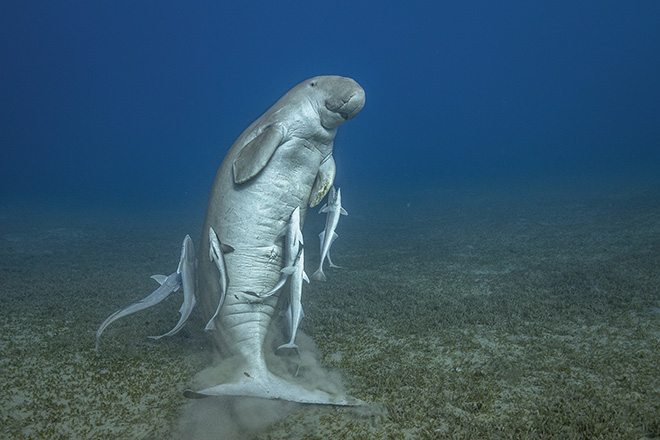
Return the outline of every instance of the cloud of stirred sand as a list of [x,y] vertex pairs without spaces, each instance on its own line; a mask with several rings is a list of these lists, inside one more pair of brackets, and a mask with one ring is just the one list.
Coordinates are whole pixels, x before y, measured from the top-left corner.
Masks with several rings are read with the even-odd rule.
[[[271,400],[249,397],[211,397],[188,400],[184,406],[179,424],[179,437],[194,440],[218,440],[249,439],[265,431],[274,423],[300,408],[301,404],[276,400]],[[310,389],[320,389],[332,394],[345,394],[340,375],[326,370],[318,363],[319,353],[312,339],[299,331],[296,341],[300,348],[300,357],[294,353],[285,353],[277,356],[274,351],[268,350],[267,361],[270,370],[275,374]],[[220,360],[210,367],[202,371],[195,378],[191,389],[202,389],[222,383],[239,367],[239,362],[234,358]]]

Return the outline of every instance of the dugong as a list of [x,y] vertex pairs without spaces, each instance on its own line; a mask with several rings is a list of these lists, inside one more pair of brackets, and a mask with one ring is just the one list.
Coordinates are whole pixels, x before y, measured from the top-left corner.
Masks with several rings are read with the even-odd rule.
[[[224,255],[229,281],[224,304],[216,319],[214,335],[222,354],[234,356],[240,360],[232,378],[225,382],[197,392],[187,391],[187,397],[200,397],[216,395],[250,396],[307,403],[350,405],[360,402],[346,396],[332,395],[319,389],[309,389],[271,373],[266,362],[265,351],[273,348],[265,346],[267,332],[272,331],[271,320],[278,312],[278,293],[264,299],[246,292],[262,292],[270,290],[278,282],[284,259],[282,232],[296,207],[300,209],[301,227],[308,207],[316,207],[332,186],[335,175],[335,163],[332,155],[333,143],[339,125],[354,117],[364,107],[365,92],[353,79],[337,76],[319,76],[302,82],[289,91],[241,134],[231,147],[220,166],[211,189],[201,240],[200,255],[209,255],[209,230],[213,229],[223,243],[230,243],[234,251]],[[198,291],[201,307],[207,320],[213,315],[222,294],[220,274],[216,266],[206,257],[198,259]]]

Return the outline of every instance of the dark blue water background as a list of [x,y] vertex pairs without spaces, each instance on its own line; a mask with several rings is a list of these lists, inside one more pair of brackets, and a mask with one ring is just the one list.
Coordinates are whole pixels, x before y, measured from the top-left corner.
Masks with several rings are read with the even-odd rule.
[[153,207],[204,207],[215,171],[233,140],[284,93],[300,81],[319,74],[338,74],[353,77],[366,89],[367,103],[362,113],[340,128],[336,143],[337,181],[346,194],[382,194],[469,185],[528,185],[547,179],[639,180],[652,186],[660,164],[660,3],[656,1],[451,2],[299,1],[258,2],[88,1],[5,3],[0,16],[0,197],[7,202],[15,200],[48,201],[59,204]]

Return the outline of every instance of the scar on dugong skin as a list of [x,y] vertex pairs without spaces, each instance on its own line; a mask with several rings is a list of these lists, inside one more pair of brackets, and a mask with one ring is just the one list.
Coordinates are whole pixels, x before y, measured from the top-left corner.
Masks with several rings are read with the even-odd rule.
[[[334,393],[300,381],[296,378],[284,378],[284,373],[270,371],[265,352],[272,353],[274,348],[265,343],[267,334],[272,331],[281,331],[282,320],[271,320],[281,309],[283,301],[279,301],[279,292],[268,297],[258,298],[245,292],[264,292],[276,285],[284,265],[284,239],[281,234],[295,209],[300,209],[300,225],[302,229],[307,208],[318,205],[333,184],[336,170],[332,153],[337,127],[355,116],[365,104],[364,90],[352,79],[338,76],[320,76],[302,82],[289,91],[239,136],[226,155],[216,175],[210,194],[202,235],[200,255],[209,255],[209,231],[214,230],[223,241],[232,244],[234,251],[224,256],[229,280],[224,304],[215,319],[217,329],[215,341],[222,354],[239,359],[239,368],[223,383],[197,392],[186,391],[188,398],[218,395],[249,396],[298,402],[343,405],[360,404],[357,400],[338,392]],[[222,294],[219,270],[208,258],[198,258],[198,289],[201,307],[207,319],[211,317]]]

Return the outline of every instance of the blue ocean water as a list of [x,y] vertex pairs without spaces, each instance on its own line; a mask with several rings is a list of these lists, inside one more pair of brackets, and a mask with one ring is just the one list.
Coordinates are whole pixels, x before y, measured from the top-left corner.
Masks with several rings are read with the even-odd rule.
[[652,177],[660,157],[660,32],[658,2],[486,2],[337,2],[317,6],[302,1],[282,2],[125,2],[95,3],[78,1],[6,4],[0,19],[0,52],[1,128],[0,196],[4,199],[30,199],[80,203],[150,206],[205,202],[216,168],[236,136],[290,88],[304,79],[321,74],[338,74],[355,78],[366,90],[367,104],[359,116],[340,128],[335,151],[338,184],[364,188],[391,186],[407,192],[419,187],[490,183],[493,179],[526,181],[546,177],[594,175],[606,179]]

